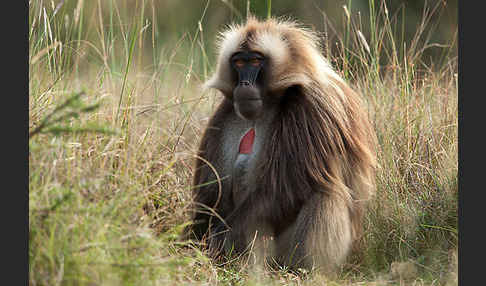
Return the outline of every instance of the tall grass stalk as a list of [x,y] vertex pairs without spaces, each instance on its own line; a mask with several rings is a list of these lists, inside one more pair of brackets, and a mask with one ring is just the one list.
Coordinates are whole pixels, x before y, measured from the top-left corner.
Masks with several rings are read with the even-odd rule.
[[267,19],[271,18],[271,0],[267,0]]
[[127,54],[128,57],[125,66],[125,70],[123,76],[123,80],[119,98],[117,110],[115,118],[115,123],[118,123],[119,114],[123,97],[127,80],[127,78],[130,66],[131,65],[134,52],[134,48],[136,43],[136,40],[139,34],[138,33],[139,28],[137,24],[135,23],[136,24],[132,24],[132,28],[128,37],[129,48]]

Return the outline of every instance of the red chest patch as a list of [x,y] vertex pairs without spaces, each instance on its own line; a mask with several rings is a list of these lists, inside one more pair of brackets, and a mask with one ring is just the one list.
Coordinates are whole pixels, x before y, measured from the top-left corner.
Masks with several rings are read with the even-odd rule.
[[250,154],[252,151],[252,149],[254,141],[255,136],[255,132],[254,128],[251,128],[242,138],[240,142],[239,149],[239,154]]

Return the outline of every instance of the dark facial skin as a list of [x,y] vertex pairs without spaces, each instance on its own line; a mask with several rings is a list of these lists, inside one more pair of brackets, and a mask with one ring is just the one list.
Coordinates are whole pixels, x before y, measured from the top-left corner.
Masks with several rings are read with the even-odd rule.
[[237,114],[244,119],[249,120],[255,120],[261,115],[263,107],[262,91],[262,87],[259,79],[262,77],[265,58],[260,53],[248,51],[244,51],[234,54],[231,58],[231,66],[237,77],[237,84],[233,91],[233,103]]

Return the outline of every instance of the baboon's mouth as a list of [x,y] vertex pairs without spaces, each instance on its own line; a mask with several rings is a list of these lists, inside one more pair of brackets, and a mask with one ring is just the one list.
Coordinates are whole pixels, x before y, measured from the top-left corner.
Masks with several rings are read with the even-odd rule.
[[242,99],[244,100],[235,101],[234,103],[234,107],[237,114],[238,115],[243,119],[248,120],[254,120],[260,116],[262,112],[263,107],[263,103],[261,99]]
[[262,99],[260,95],[260,91],[253,85],[238,85],[234,90],[233,94],[234,106],[236,113],[242,118],[246,120],[253,120],[259,117],[263,108],[263,103]]

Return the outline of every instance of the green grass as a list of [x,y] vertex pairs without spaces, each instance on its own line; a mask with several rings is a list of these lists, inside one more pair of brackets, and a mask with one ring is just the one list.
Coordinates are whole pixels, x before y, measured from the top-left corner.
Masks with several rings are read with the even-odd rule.
[[[389,15],[381,1],[370,1],[372,20],[363,24],[349,0],[344,12],[349,14],[344,23],[344,34],[338,38],[339,50],[329,58],[343,75],[363,96],[377,132],[379,167],[376,174],[377,190],[366,217],[362,251],[354,254],[337,277],[331,278],[312,273],[298,275],[284,270],[255,269],[242,258],[218,267],[201,251],[179,238],[179,233],[189,221],[191,169],[198,141],[210,115],[220,98],[214,93],[201,94],[199,86],[214,68],[213,52],[206,49],[209,38],[202,24],[175,42],[157,41],[163,35],[151,24],[158,21],[154,1],[138,0],[131,9],[117,1],[66,1],[58,10],[54,4],[31,1],[29,8],[29,233],[29,285],[177,285],[181,284],[226,285],[317,285],[392,285],[412,283],[416,285],[441,285],[454,282],[457,275],[457,80],[457,62],[454,39],[449,46],[437,47],[422,30],[430,24],[431,14],[424,15],[424,21],[417,24],[417,35],[411,43],[403,42],[403,30],[396,23],[397,15]],[[408,283],[395,275],[391,265],[395,262],[408,262],[418,271]],[[444,56],[433,67],[421,57],[424,49],[440,48]],[[370,26],[370,34],[364,36],[364,25]],[[267,15],[271,14],[271,2],[267,2]],[[436,13],[437,7],[430,7],[430,13]],[[199,24],[207,16],[205,9]]]

